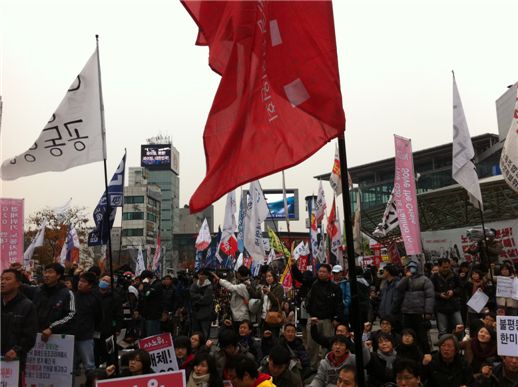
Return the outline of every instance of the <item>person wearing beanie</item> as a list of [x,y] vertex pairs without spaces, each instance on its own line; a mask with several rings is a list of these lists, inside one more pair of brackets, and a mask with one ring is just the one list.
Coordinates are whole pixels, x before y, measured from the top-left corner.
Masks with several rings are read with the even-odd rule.
[[441,336],[438,343],[439,351],[431,356],[431,361],[425,361],[423,373],[426,387],[455,387],[472,385],[473,377],[473,373],[471,368],[460,354],[460,346],[456,336],[449,334]]
[[430,346],[424,322],[432,319],[434,311],[434,304],[435,294],[433,285],[429,278],[423,275],[418,262],[411,260],[406,267],[405,275],[398,284],[397,288],[402,294],[401,312],[403,317],[402,322],[403,328],[411,328],[416,332],[419,345],[424,353],[430,353]]

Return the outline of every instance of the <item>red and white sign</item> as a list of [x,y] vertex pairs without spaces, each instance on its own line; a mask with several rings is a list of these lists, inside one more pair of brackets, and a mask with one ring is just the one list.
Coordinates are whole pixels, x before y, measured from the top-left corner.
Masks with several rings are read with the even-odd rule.
[[19,387],[19,360],[14,361],[0,361],[0,387]]
[[[469,262],[473,260],[473,248],[475,243],[468,238],[467,231],[469,227],[446,230],[422,232],[422,237],[424,249],[430,252],[433,256],[440,257],[448,257],[460,255]],[[518,221],[504,221],[485,223],[486,229],[496,229],[496,239],[500,241],[503,248],[500,254],[499,260],[507,260],[518,261]]]
[[0,201],[1,214],[0,235],[0,242],[1,270],[7,269],[11,263],[18,262],[22,263],[24,251],[23,246],[24,204],[24,199],[11,199],[1,198]]
[[149,337],[138,340],[138,347],[145,350],[150,354],[151,360],[151,368],[156,372],[161,372],[176,371],[179,369],[176,357],[173,341],[170,333],[165,333]]
[[118,378],[115,379],[101,380],[96,381],[96,386],[99,387],[171,387],[186,387],[185,370],[179,370],[181,371],[176,371],[139,376]]

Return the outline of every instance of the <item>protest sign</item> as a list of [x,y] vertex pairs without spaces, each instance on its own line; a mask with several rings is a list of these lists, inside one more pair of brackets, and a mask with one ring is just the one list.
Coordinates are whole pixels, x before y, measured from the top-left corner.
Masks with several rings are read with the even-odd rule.
[[489,297],[480,289],[478,289],[469,300],[466,304],[478,313],[484,308],[487,303],[489,299]]
[[518,356],[518,316],[497,316],[497,352],[499,356]]
[[167,387],[171,386],[178,387],[186,387],[185,370],[179,370],[181,371],[176,371],[145,375],[112,379],[96,381],[96,387],[129,387],[127,386],[136,387]]
[[496,290],[496,297],[512,297],[513,278],[509,277],[500,276],[496,276],[497,287]]
[[0,387],[18,387],[19,383],[19,360],[10,361],[6,361],[2,358],[0,362]]
[[179,369],[177,362],[173,341],[170,332],[158,335],[152,336],[138,340],[138,347],[145,350],[150,354],[151,360],[151,368],[156,372],[161,372],[174,371]]
[[71,386],[73,373],[74,341],[74,336],[70,335],[62,335],[52,334],[46,343],[41,340],[41,333],[38,332],[35,345],[27,355],[26,371],[26,384],[29,386],[43,386],[47,387],[62,386]]

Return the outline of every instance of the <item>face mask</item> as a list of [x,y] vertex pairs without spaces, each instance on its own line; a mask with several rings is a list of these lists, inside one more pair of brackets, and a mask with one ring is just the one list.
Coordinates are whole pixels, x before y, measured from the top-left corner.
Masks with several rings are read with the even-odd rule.
[[108,289],[110,286],[111,285],[107,282],[102,280],[99,283],[99,288],[102,289]]
[[412,267],[409,268],[409,271],[413,274],[415,274],[417,272],[417,268],[416,268],[412,266]]

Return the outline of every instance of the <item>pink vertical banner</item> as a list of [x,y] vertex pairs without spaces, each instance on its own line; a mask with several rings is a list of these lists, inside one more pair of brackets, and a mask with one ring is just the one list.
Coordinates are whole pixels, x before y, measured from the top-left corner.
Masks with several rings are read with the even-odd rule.
[[8,268],[11,263],[16,262],[22,263],[24,254],[23,247],[24,237],[23,239],[24,213],[24,199],[14,199],[0,198],[0,208],[1,212],[0,217],[1,221],[0,226],[0,255],[1,259],[0,266],[1,271]]
[[400,136],[394,135],[395,143],[395,167],[394,190],[394,196],[399,224],[407,255],[414,255],[422,253],[419,218],[415,183],[411,140]]

